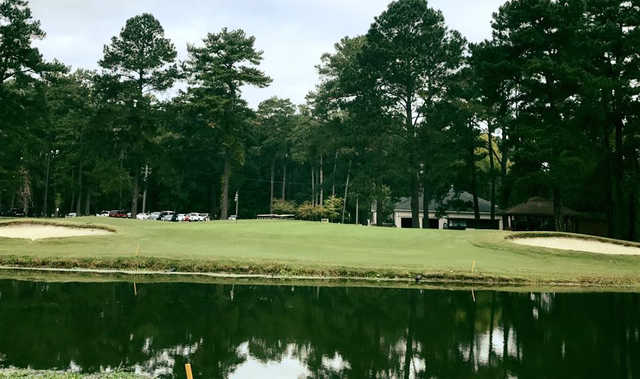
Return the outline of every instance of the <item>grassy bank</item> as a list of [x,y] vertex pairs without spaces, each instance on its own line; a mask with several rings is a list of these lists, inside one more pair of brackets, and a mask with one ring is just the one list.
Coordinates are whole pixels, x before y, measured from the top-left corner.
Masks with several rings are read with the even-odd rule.
[[89,217],[72,220],[74,224],[101,224],[117,232],[111,235],[38,240],[0,239],[0,266],[111,268],[158,271],[213,272],[291,276],[324,276],[347,278],[386,278],[411,279],[420,273],[426,280],[525,285],[640,286],[640,256],[615,256],[561,251],[517,245],[508,240],[509,233],[497,231],[453,231],[380,228],[292,221],[255,221],[192,223],[168,223]]
[[0,369],[0,378],[28,378],[51,379],[141,379],[145,377],[129,373],[118,372],[112,373],[82,374],[60,371],[40,370],[18,369]]

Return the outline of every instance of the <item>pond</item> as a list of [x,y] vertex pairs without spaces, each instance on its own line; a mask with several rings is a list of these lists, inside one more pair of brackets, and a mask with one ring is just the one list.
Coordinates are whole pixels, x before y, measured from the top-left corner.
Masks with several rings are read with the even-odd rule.
[[553,378],[628,378],[640,376],[640,295],[632,293],[529,293],[341,287],[321,287],[175,283],[134,283],[120,282],[96,283],[64,283],[0,280],[0,367],[71,370],[90,373],[119,368],[160,377],[184,377],[184,363],[191,362],[196,378],[321,377]]

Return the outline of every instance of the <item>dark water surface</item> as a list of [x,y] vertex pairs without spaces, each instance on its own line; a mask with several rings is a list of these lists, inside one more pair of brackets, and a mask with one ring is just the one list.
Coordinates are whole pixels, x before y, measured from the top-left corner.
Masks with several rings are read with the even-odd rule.
[[119,368],[165,377],[184,377],[184,362],[191,362],[197,378],[238,377],[244,378],[301,377],[550,378],[640,378],[640,303],[638,294],[607,293],[575,294],[482,292],[427,290],[193,284],[187,283],[137,284],[135,293],[132,283],[58,283],[0,280],[0,367],[72,370],[90,372]]

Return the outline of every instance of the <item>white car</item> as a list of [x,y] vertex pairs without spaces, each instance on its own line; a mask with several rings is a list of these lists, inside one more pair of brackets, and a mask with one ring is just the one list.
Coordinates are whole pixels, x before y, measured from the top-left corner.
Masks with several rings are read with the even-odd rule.
[[76,212],[73,212],[69,213],[64,217],[69,218],[77,217],[77,213]]
[[147,219],[150,220],[158,220],[160,217],[162,212],[153,212],[151,213],[150,213]]
[[147,213],[139,213],[136,215],[136,219],[141,220],[148,220],[150,215]]
[[174,216],[174,212],[172,211],[164,211],[166,212],[162,212],[162,215],[159,220],[162,221],[172,221],[172,220]]
[[97,214],[95,215],[98,217],[108,217],[109,215],[109,211],[103,211]]
[[179,222],[181,222],[185,221],[185,214],[179,214],[176,216],[176,220]]
[[208,213],[202,213],[192,212],[186,215],[185,216],[185,221],[194,222],[199,222],[208,221],[209,217]]

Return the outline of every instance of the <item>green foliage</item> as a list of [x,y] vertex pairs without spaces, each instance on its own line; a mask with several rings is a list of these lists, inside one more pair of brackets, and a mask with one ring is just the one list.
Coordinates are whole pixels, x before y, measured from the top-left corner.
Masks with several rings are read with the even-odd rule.
[[343,203],[343,199],[331,195],[325,202],[324,205],[314,205],[310,202],[304,202],[296,209],[296,217],[301,220],[318,221],[322,219],[328,219],[333,222],[335,222],[339,220],[342,211]]
[[316,206],[311,203],[307,201],[299,205],[296,212],[296,218],[300,220],[316,221],[320,221],[324,216],[325,212],[324,207],[320,206]]
[[272,207],[274,215],[275,214],[296,214],[297,210],[295,203],[293,202],[280,199],[274,199]]
[[343,207],[343,199],[335,196],[331,196],[325,200],[324,208],[324,212],[325,218],[329,218],[332,222],[336,222],[342,211]]
[[145,90],[162,90],[170,88],[177,76],[177,67],[174,63],[177,53],[173,44],[169,39],[164,37],[164,30],[157,19],[149,13],[145,13],[127,20],[119,35],[112,37],[111,44],[104,47],[104,57],[98,64],[123,82],[122,90],[132,90],[140,100]]
[[45,34],[40,27],[40,22],[32,18],[31,11],[24,0],[1,0],[0,5],[0,63],[0,87],[4,86],[5,82],[10,79],[18,80],[35,73],[39,73],[47,68],[38,49],[32,46],[33,40],[45,38]]

